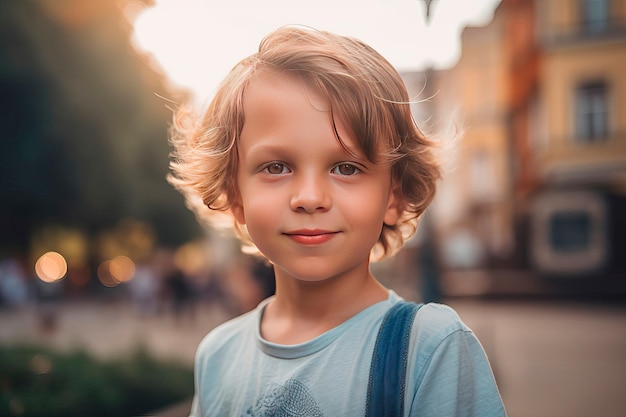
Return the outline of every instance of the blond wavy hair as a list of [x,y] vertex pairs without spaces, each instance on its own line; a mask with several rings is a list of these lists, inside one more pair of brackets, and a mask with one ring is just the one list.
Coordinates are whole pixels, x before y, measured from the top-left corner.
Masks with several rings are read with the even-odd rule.
[[[283,27],[264,37],[257,52],[239,62],[224,79],[203,116],[199,117],[187,108],[181,108],[176,113],[170,135],[173,148],[169,180],[186,198],[188,206],[194,210],[199,218],[214,226],[224,225],[225,214],[228,227],[233,228],[250,252],[256,249],[245,228],[234,221],[230,209],[238,195],[237,176],[238,163],[237,146],[244,123],[243,100],[247,86],[259,71],[268,70],[295,75],[314,88],[329,101],[333,120],[341,120],[347,125],[367,159],[376,164],[390,164],[395,196],[401,203],[403,211],[396,225],[384,225],[378,241],[372,250],[373,261],[393,254],[415,233],[418,219],[434,198],[437,182],[441,175],[439,165],[435,157],[433,142],[422,133],[414,121],[410,109],[410,100],[402,78],[389,62],[372,48],[359,40],[327,32],[300,27]],[[335,129],[337,140],[345,146]]]

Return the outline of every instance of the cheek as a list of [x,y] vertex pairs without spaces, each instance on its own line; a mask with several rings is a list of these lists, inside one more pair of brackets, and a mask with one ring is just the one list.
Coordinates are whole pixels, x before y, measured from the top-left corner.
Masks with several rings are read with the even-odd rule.
[[275,239],[281,228],[280,218],[282,218],[281,214],[275,207],[268,204],[257,204],[248,202],[245,212],[245,216],[247,231],[252,241],[265,257],[272,259],[275,251]]
[[363,230],[372,230],[375,234],[379,223],[382,228],[382,224],[386,217],[386,205],[383,197],[381,193],[369,192],[358,195],[352,194],[350,198],[342,201],[341,204],[345,219]]
[[276,203],[276,199],[269,194],[261,193],[253,193],[252,195],[244,196],[241,210],[249,231],[253,234],[255,230],[262,230],[272,226],[277,223],[277,219],[280,218],[279,209]]

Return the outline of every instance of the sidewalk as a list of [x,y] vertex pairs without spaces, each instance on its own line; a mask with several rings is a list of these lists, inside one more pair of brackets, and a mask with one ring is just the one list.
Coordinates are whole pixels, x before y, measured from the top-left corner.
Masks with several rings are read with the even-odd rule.
[[41,316],[37,308],[30,306],[12,310],[0,310],[0,344],[25,343],[42,345],[68,351],[82,349],[102,358],[113,358],[129,354],[141,347],[158,358],[172,360],[188,365],[192,365],[197,345],[210,330],[231,316],[216,304],[198,304],[194,317],[182,317],[178,320],[169,312],[141,316],[128,301],[119,301],[81,300],[64,302],[57,307],[53,328],[47,331],[42,328]]
[[[626,401],[623,392],[626,382],[626,309],[623,305],[529,298],[484,299],[459,297],[446,300],[478,336],[490,358],[509,417],[615,417],[625,415]],[[42,344],[61,349],[85,349],[100,357],[113,357],[126,354],[141,345],[157,357],[191,365],[198,344],[207,332],[231,316],[217,305],[199,304],[194,320],[177,320],[170,314],[142,317],[126,302],[79,301],[66,303],[58,310],[56,331],[41,332],[39,317],[35,309],[0,310],[0,344],[24,342]],[[186,401],[155,413],[155,417],[184,417],[191,405]]]

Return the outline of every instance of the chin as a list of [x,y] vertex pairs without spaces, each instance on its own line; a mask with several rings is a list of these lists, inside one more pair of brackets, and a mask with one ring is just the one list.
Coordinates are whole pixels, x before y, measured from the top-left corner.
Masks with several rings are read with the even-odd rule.
[[352,272],[359,268],[326,268],[323,261],[317,261],[316,264],[322,268],[316,268],[309,264],[305,266],[296,268],[281,268],[286,277],[305,283],[320,283],[334,280],[340,277],[351,275]]

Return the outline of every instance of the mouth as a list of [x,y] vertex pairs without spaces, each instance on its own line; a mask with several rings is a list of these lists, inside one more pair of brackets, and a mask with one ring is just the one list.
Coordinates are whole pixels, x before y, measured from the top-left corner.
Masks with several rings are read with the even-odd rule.
[[286,232],[283,234],[298,243],[308,245],[315,245],[324,243],[336,236],[339,232],[335,231],[331,231],[318,229],[300,229],[302,230],[297,230]]

